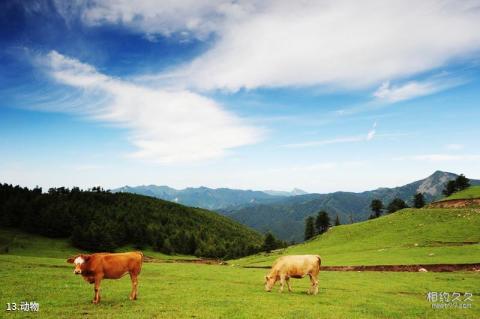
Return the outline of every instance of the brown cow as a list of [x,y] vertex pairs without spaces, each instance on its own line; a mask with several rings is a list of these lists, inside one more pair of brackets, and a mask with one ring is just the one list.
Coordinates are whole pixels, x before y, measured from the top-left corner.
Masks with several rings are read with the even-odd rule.
[[306,275],[310,276],[311,286],[308,291],[308,294],[312,294],[316,295],[318,292],[318,274],[320,270],[321,262],[320,256],[316,255],[291,255],[289,256],[284,256],[277,259],[274,263],[269,273],[265,278],[265,290],[270,292],[277,281],[280,280],[281,285],[280,292],[283,292],[285,282],[287,283],[288,289],[291,293],[292,290],[289,281],[290,278],[302,278]]
[[74,256],[68,259],[67,262],[75,264],[74,274],[81,274],[84,280],[85,280],[91,284],[95,283],[94,290],[95,292],[93,302],[96,305],[100,300],[100,283],[102,279],[117,279],[122,277],[129,272],[132,283],[132,290],[129,297],[131,301],[137,299],[138,285],[138,280],[137,278],[141,270],[143,259],[143,252],[127,252],[125,253],[107,253],[83,254]]

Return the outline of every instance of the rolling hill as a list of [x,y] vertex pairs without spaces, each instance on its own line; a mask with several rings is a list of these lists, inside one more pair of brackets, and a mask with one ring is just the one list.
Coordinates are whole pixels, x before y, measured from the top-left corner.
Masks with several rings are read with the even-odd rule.
[[[283,198],[271,203],[264,203],[248,205],[221,210],[222,213],[261,232],[271,231],[277,237],[284,240],[300,242],[303,240],[304,222],[305,218],[323,210],[328,212],[332,220],[338,215],[342,224],[366,220],[370,214],[370,204],[373,199],[380,199],[386,204],[398,196],[410,204],[413,196],[417,191],[423,193],[427,202],[441,198],[445,183],[457,177],[458,175],[446,172],[436,171],[429,177],[403,186],[392,188],[380,188],[375,190],[358,193],[350,192],[338,192],[326,194],[310,194]],[[480,180],[471,180],[472,185],[480,185]]]
[[244,266],[266,266],[271,265],[272,261],[281,255],[292,254],[318,254],[322,256],[322,265],[398,265],[448,263],[480,263],[480,209],[431,209],[406,209],[375,219],[353,224],[336,226],[331,228],[325,233],[316,237],[309,241],[267,254],[263,253],[231,261],[231,263]]

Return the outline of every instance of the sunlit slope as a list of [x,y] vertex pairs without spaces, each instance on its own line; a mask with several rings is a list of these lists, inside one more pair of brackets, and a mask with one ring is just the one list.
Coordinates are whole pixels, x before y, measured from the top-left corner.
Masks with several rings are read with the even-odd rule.
[[457,192],[446,198],[442,199],[442,201],[444,200],[463,199],[471,199],[480,198],[480,186],[473,186],[464,190]]
[[367,265],[410,264],[459,263],[471,263],[480,262],[480,209],[406,209],[380,218],[359,223],[339,226],[331,228],[328,232],[307,242],[268,254],[259,254],[232,261],[230,263],[246,266],[263,266],[270,265],[279,255],[294,254],[318,254],[322,256],[324,265]]

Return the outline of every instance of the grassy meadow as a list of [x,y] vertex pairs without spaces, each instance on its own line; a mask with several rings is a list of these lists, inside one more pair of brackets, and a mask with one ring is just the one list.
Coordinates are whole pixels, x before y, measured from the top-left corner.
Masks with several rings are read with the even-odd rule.
[[[308,279],[292,280],[293,292],[280,294],[276,289],[272,293],[263,292],[263,278],[265,270],[225,266],[161,263],[145,263],[140,279],[138,301],[129,301],[130,281],[127,276],[119,280],[103,280],[101,290],[102,300],[99,305],[92,305],[93,287],[74,274],[72,266],[66,263],[64,259],[40,257],[7,255],[0,255],[2,286],[1,301],[5,308],[6,302],[35,301],[41,305],[39,313],[13,312],[1,312],[4,318],[28,317],[33,318],[117,318],[479,318],[480,308],[477,299],[480,294],[480,277],[478,273],[404,273],[382,272],[320,272],[320,293],[314,297],[306,294],[309,283]],[[474,301],[471,309],[432,309],[426,295],[428,291],[470,292],[474,294]]]

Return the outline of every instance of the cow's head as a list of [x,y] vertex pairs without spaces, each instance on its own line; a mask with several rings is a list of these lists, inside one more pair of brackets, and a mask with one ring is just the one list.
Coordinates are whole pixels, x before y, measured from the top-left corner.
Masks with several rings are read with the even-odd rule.
[[71,263],[75,265],[74,274],[82,274],[82,270],[85,270],[85,265],[89,260],[91,256],[89,255],[77,255],[72,257],[71,257],[68,259],[67,260],[68,263]]
[[265,291],[270,292],[272,289],[276,281],[276,277],[274,276],[269,275],[265,276]]

